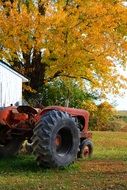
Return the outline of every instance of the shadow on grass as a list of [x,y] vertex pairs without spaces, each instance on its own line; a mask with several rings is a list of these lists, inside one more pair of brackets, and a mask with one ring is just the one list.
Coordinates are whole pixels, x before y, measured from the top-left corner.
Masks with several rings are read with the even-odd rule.
[[24,172],[22,173],[26,172],[26,173],[30,172],[34,173],[41,172],[47,173],[46,172],[50,173],[48,172],[52,171],[59,171],[61,170],[68,171],[66,170],[71,171],[76,169],[77,170],[79,169],[79,165],[75,163],[70,165],[70,166],[65,167],[61,168],[57,169],[59,168],[54,168],[52,169],[40,167],[38,166],[35,158],[33,155],[20,155],[16,156],[8,158],[1,158],[0,161],[0,174],[3,173],[1,174],[8,173],[19,173]]
[[16,173],[24,171],[22,172],[28,172],[28,171],[32,172],[36,172],[42,170],[40,171],[44,171],[47,169],[41,168],[37,165],[35,158],[33,157],[35,156],[21,155],[17,156],[8,158],[1,158],[0,161],[0,173],[12,172],[16,172]]

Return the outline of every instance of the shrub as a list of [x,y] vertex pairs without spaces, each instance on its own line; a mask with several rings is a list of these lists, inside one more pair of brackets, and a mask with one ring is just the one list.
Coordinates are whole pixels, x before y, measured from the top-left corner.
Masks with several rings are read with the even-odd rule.
[[117,120],[117,123],[115,119],[115,114],[116,112],[112,105],[107,102],[104,102],[98,105],[97,105],[92,101],[87,101],[82,104],[82,108],[88,110],[90,113],[90,117],[89,126],[91,130],[104,131],[110,130],[113,131],[119,130],[120,126],[120,125]]

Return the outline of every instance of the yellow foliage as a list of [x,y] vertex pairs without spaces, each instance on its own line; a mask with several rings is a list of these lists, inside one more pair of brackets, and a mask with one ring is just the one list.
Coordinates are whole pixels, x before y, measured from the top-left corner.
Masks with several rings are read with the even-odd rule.
[[89,124],[91,129],[96,130],[116,130],[114,125],[115,125],[114,117],[116,112],[115,108],[109,103],[107,102],[106,101],[98,105],[96,105],[93,101],[89,100],[85,101],[84,101],[82,105],[82,108],[87,110],[88,112],[89,110],[90,116],[90,122]]
[[82,108],[90,112],[90,114],[92,114],[97,111],[97,106],[94,102],[90,100],[87,100],[82,103]]
[[28,85],[24,84],[23,85],[23,89],[27,91],[32,93],[36,93],[37,92]]
[[[44,81],[49,81],[56,77],[64,77],[77,78],[77,80],[84,79],[85,85],[91,87],[91,89],[97,89],[106,94],[109,90],[113,93],[118,93],[120,88],[126,87],[127,78],[121,78],[116,66],[120,64],[122,68],[126,66],[127,44],[125,37],[127,30],[126,26],[127,24],[127,8],[123,6],[122,1],[104,0],[99,1],[97,0],[88,0],[58,1],[53,3],[51,0],[47,1],[46,0],[40,1],[43,6],[44,11],[43,15],[39,10],[39,4],[29,1],[29,5],[15,0],[12,5],[9,0],[3,5],[2,1],[0,1],[0,43],[1,47],[0,52],[0,59],[5,58],[14,65],[18,62],[23,66],[18,68],[23,74],[27,75],[31,78],[35,78],[36,73],[38,80]],[[113,58],[120,60],[117,64],[113,61]],[[34,71],[37,69],[38,72],[30,72],[32,67]],[[37,73],[43,70],[39,76]],[[110,56],[112,59],[108,59]]]

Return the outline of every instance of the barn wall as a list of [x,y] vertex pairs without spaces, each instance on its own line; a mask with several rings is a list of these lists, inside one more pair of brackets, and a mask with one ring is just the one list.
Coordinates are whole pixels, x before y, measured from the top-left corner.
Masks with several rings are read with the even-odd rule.
[[10,104],[16,105],[15,104],[17,103],[21,105],[22,103],[22,78],[19,77],[7,69],[3,67],[0,64],[0,107],[3,107],[10,106]]

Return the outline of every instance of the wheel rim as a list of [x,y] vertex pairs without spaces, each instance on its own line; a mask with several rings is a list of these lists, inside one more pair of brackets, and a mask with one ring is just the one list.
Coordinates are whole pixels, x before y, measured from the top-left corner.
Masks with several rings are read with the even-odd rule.
[[90,153],[89,146],[85,145],[83,149],[83,157],[88,157]]
[[55,139],[56,151],[57,155],[62,156],[63,156],[69,153],[71,150],[73,146],[73,137],[70,130],[67,128],[61,128],[63,129],[59,130],[57,134]]
[[62,139],[60,135],[58,133],[55,139],[55,143],[57,147],[61,145],[62,141]]

